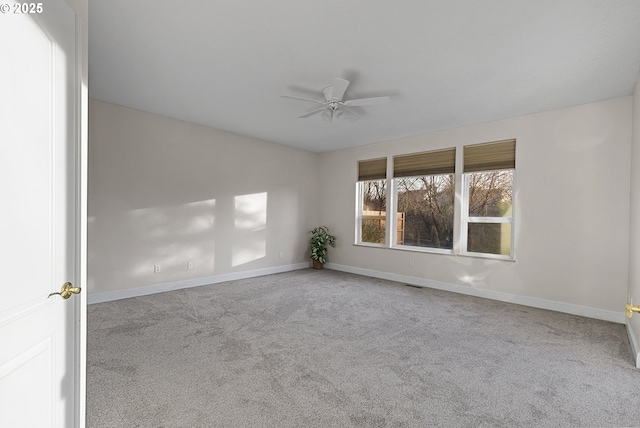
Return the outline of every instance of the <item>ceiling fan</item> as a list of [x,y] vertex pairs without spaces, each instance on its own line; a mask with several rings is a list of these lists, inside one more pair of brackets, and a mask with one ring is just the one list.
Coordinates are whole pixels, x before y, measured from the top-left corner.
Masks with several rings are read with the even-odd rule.
[[390,99],[386,96],[380,97],[366,98],[347,100],[343,99],[346,90],[350,83],[347,79],[335,78],[332,86],[327,86],[321,90],[325,100],[318,100],[286,95],[281,97],[315,103],[322,106],[298,117],[305,118],[321,113],[323,119],[332,122],[335,120],[341,120],[345,118],[352,121],[357,120],[359,116],[351,107],[355,107],[377,105],[388,103]]

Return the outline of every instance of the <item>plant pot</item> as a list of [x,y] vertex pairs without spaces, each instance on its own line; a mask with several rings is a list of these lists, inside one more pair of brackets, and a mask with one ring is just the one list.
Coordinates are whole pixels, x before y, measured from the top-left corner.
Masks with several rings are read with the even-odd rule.
[[323,264],[321,263],[317,260],[313,260],[313,266],[311,266],[315,269],[322,269]]

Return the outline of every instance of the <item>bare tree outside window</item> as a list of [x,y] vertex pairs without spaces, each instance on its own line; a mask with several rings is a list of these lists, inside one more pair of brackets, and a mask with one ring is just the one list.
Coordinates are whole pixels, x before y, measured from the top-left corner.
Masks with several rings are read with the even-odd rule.
[[373,180],[360,182],[362,198],[361,229],[361,242],[370,243],[384,244],[386,233],[386,205],[387,197],[386,180]]
[[469,174],[469,217],[510,217],[511,213],[513,177],[513,171],[509,170],[494,171]]
[[495,254],[509,256],[511,252],[512,204],[513,170],[499,170],[468,174],[468,200],[469,208],[468,212],[469,220],[467,231],[467,251],[471,252]]
[[[515,260],[514,182],[516,163],[516,139],[497,141],[411,153],[358,161],[356,213],[356,243],[369,244],[389,248],[445,254],[457,254],[495,259]],[[387,191],[391,192],[388,206]]]
[[415,177],[404,177],[397,180],[397,213],[404,215],[404,232],[403,245],[448,249],[453,249],[453,227],[455,190],[453,174],[444,174]]

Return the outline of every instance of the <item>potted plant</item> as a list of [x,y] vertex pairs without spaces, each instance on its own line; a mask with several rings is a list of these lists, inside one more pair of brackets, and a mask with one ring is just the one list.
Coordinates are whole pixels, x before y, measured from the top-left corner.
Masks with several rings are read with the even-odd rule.
[[310,231],[311,235],[310,245],[311,249],[310,257],[313,261],[313,269],[322,269],[322,265],[326,262],[327,246],[335,247],[335,236],[329,234],[329,229],[325,226],[319,226]]

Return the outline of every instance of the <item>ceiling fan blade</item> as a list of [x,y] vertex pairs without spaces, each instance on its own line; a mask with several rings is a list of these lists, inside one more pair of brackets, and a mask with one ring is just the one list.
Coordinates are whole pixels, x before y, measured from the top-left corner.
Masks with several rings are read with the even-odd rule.
[[303,115],[299,116],[299,118],[306,118],[321,112],[325,110],[326,108],[327,107],[323,107],[316,109]]
[[347,88],[348,87],[350,82],[344,79],[339,78],[335,78],[334,81],[332,93],[332,98],[341,101]]
[[353,107],[354,106],[359,106],[378,105],[385,104],[389,102],[390,98],[385,96],[386,97],[380,97],[366,98],[350,100],[344,101],[344,105]]
[[349,121],[354,122],[360,119],[360,115],[358,114],[353,110],[345,106],[344,106],[339,109],[344,113],[344,117]]
[[320,104],[324,104],[325,102],[323,101],[315,100],[307,98],[297,97],[295,96],[281,95],[281,97],[286,98],[303,101],[311,102]]

